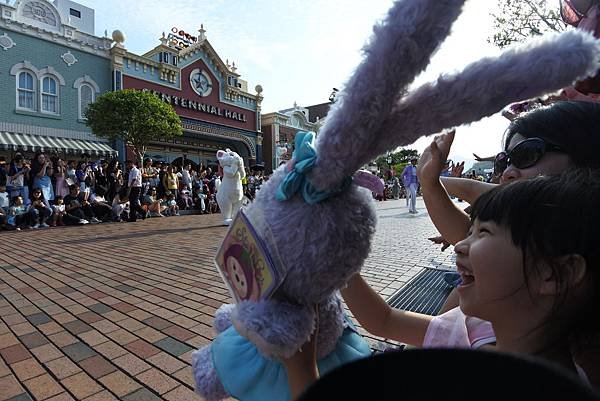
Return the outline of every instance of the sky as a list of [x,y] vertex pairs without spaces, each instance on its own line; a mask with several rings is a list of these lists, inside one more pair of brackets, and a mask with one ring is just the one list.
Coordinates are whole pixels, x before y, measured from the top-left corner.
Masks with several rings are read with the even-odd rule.
[[[296,101],[301,107],[327,102],[333,87],[341,89],[361,59],[361,49],[371,34],[374,23],[383,17],[392,4],[391,0],[201,0],[77,0],[81,3],[96,10],[96,34],[102,36],[107,29],[109,37],[114,29],[120,29],[126,36],[125,47],[131,52],[142,54],[156,46],[163,31],[168,33],[173,26],[195,35],[202,24],[206,30],[206,36],[221,58],[235,63],[242,78],[246,80],[251,94],[258,83],[264,88],[263,114],[292,107]],[[492,34],[492,18],[490,14],[496,4],[496,0],[468,0],[461,16],[454,25],[453,32],[434,57],[429,68],[416,82],[423,82],[434,79],[441,73],[452,72],[482,57],[499,53],[498,49],[486,41]],[[498,115],[459,129],[450,156],[454,160],[466,160],[470,165],[473,151],[483,157],[500,151],[502,135],[509,121]],[[422,138],[410,147],[421,151],[430,143],[432,138]]]

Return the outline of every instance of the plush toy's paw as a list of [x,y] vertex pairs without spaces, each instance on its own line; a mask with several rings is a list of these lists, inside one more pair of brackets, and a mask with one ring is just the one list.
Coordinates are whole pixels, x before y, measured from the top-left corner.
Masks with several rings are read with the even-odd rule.
[[231,318],[231,314],[236,305],[232,304],[223,304],[215,313],[215,317],[213,322],[213,326],[217,333],[220,333],[224,331],[232,325]]
[[344,315],[343,308],[340,297],[336,293],[319,304],[319,328],[317,340],[317,360],[325,357],[335,349],[338,341],[342,335],[344,330]]
[[264,356],[278,359],[291,357],[302,345],[308,341],[315,325],[315,316],[313,308],[299,306],[274,300],[251,302],[246,301],[238,304],[232,314],[233,325],[240,334],[252,342]]
[[223,222],[224,225],[226,226],[230,226],[233,220],[234,219],[225,219]]
[[224,388],[214,368],[212,360],[211,348],[210,344],[192,353],[192,368],[196,386],[196,392],[202,396],[207,401],[218,401],[229,397],[230,396]]

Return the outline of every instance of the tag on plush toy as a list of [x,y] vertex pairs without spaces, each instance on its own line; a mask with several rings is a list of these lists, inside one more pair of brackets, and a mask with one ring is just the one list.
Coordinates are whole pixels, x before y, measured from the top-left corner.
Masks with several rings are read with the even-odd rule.
[[263,239],[258,236],[257,231],[243,211],[240,209],[231,225],[215,257],[215,263],[224,281],[228,286],[231,293],[236,302],[245,301],[254,301],[268,299],[284,280],[285,272],[273,260],[272,256],[267,251]]

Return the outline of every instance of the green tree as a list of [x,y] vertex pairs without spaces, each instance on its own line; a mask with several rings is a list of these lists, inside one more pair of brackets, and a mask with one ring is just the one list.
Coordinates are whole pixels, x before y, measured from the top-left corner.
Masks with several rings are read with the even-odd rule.
[[533,36],[537,36],[549,32],[559,32],[566,29],[566,25],[561,19],[558,1],[542,0],[497,0],[497,11],[492,13],[494,20],[494,35],[487,40],[501,48],[508,46],[514,43],[522,42]]
[[[417,150],[413,149],[400,149],[399,151],[385,155],[379,156],[375,161],[379,170],[384,172],[390,169],[393,169],[397,175],[402,172],[405,166],[410,163],[411,158],[419,158],[420,156]],[[391,158],[391,163],[388,163],[388,157]]]
[[126,144],[131,147],[138,161],[142,162],[148,144],[159,139],[170,139],[183,133],[180,119],[171,106],[163,102],[153,94],[132,89],[127,89],[122,91],[108,92],[98,97],[95,102],[91,104],[85,112],[86,122],[95,135],[112,140],[121,139]]

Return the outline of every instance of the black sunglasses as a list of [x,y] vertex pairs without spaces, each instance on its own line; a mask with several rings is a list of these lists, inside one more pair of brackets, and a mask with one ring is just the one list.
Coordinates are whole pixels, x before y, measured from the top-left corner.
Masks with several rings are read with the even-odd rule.
[[529,138],[520,142],[510,151],[504,151],[497,154],[494,161],[494,174],[498,176],[502,174],[506,169],[511,164],[520,169],[524,169],[535,165],[543,156],[547,151],[558,152],[564,152],[563,149],[556,145],[547,143],[547,142],[540,138]]
[[563,21],[567,24],[577,27],[581,21],[586,15],[589,10],[593,4],[591,2],[588,8],[584,9],[579,9],[573,4],[571,0],[560,0],[560,14]]

